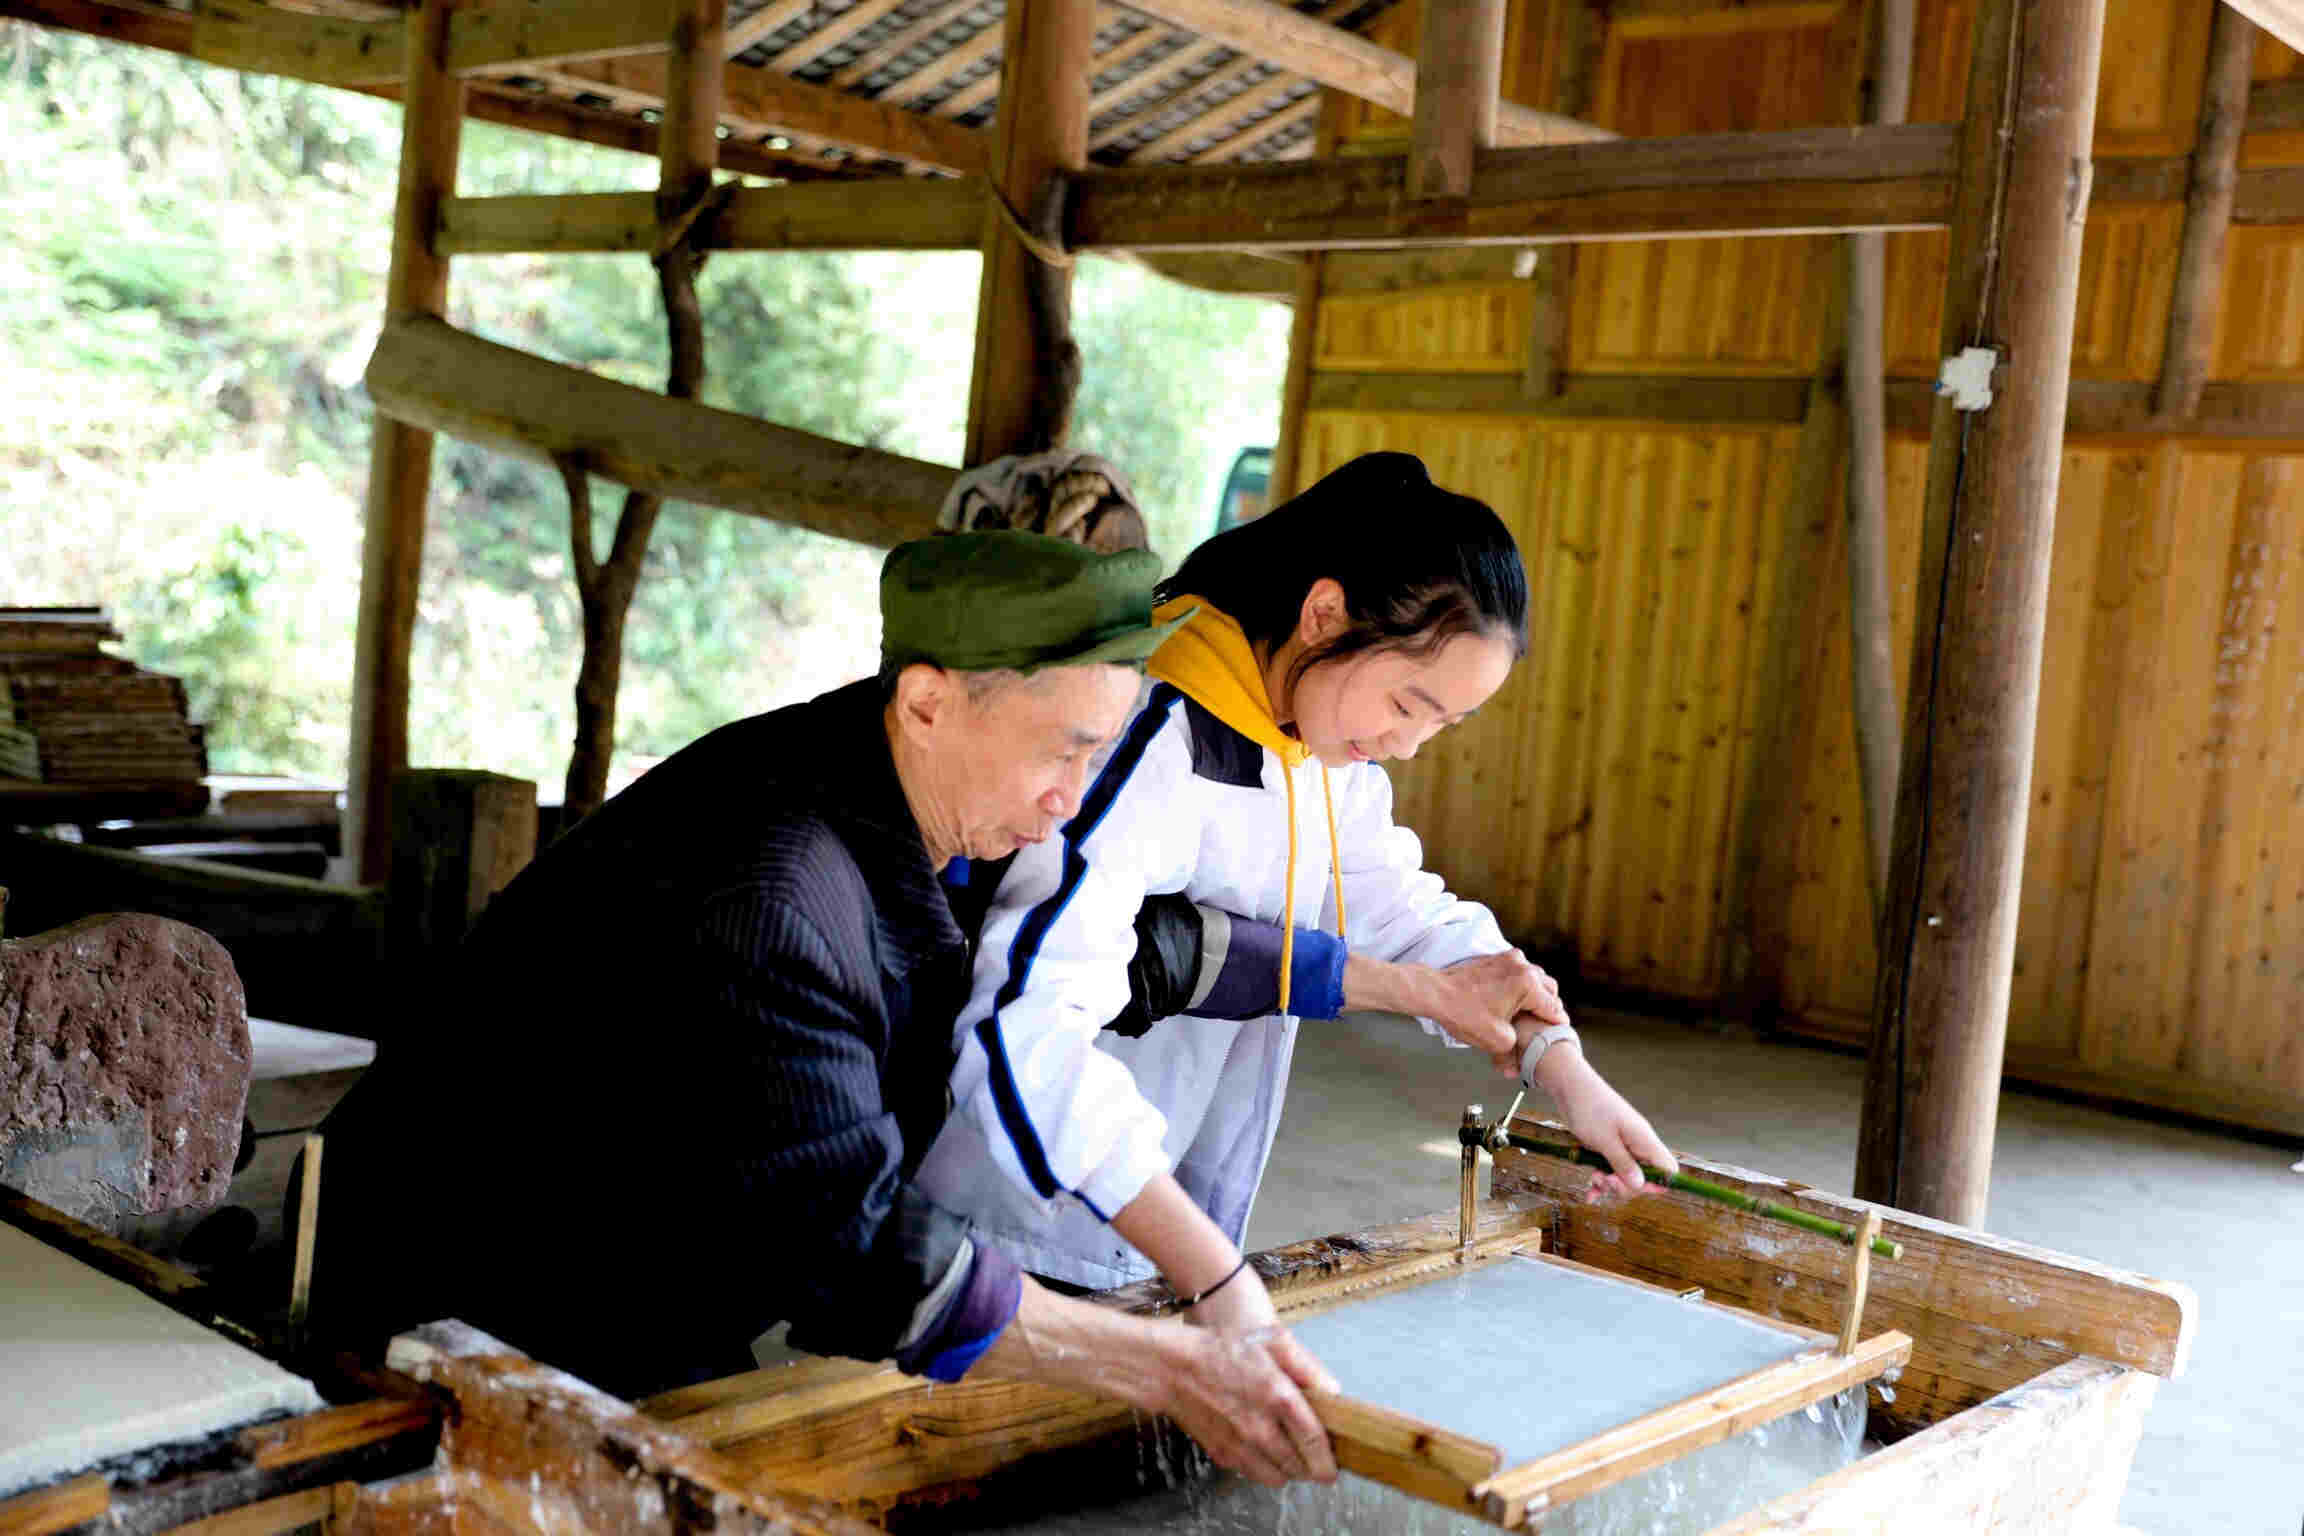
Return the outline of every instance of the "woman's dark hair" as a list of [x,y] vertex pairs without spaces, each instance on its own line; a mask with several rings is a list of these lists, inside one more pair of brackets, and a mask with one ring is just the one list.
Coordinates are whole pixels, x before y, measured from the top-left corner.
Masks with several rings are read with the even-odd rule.
[[1212,537],[1194,550],[1159,590],[1160,599],[1196,594],[1238,622],[1249,640],[1269,655],[1295,632],[1307,592],[1322,578],[1335,579],[1343,589],[1349,628],[1298,658],[1288,678],[1291,687],[1311,665],[1368,650],[1391,649],[1427,656],[1461,633],[1496,633],[1508,638],[1515,660],[1527,650],[1529,593],[1526,572],[1510,531],[1485,502],[1434,486],[1422,462],[1411,453],[1381,452],[1356,457],[1266,515]]

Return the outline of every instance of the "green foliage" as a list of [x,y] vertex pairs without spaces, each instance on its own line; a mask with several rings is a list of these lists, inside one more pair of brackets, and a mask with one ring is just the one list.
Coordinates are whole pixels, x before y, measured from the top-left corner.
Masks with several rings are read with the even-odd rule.
[[[398,112],[390,104],[0,21],[0,190],[15,260],[0,264],[0,402],[24,428],[0,438],[0,602],[106,602],[140,661],[183,674],[219,771],[343,772],[368,418],[360,378],[380,310],[398,151]],[[710,404],[948,464],[961,453],[979,271],[973,255],[718,254],[702,276]],[[438,443],[416,647],[415,760],[519,772],[557,792],[571,730],[579,629],[564,490],[551,472],[444,438]],[[673,504],[659,520],[627,632],[619,767],[670,751],[720,722],[821,691],[870,667],[876,653],[875,553],[765,521]],[[1084,262],[1077,277],[1074,321],[1087,363],[1074,440],[1114,458],[1137,480],[1160,551],[1172,560],[1207,530],[1222,473],[1239,447],[1274,433],[1287,318],[1273,307],[1195,294],[1121,263]],[[635,257],[460,258],[451,318],[495,339],[649,388],[662,386],[667,348],[653,270]],[[655,180],[649,159],[478,123],[466,130],[459,189],[470,194],[646,188]],[[595,548],[606,548],[622,491],[595,484]]]

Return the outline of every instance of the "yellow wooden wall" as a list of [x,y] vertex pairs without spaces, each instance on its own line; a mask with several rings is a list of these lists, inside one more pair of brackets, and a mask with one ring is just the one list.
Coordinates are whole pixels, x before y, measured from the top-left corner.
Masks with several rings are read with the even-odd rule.
[[[1376,447],[1420,453],[1439,481],[1489,500],[1520,537],[1536,599],[1531,653],[1495,704],[1394,772],[1402,813],[1452,884],[1494,905],[1511,932],[1571,939],[1593,978],[1702,1002],[1723,998],[1751,946],[1776,1003],[1814,1028],[1860,1032],[1875,974],[1850,715],[1840,508],[1794,504],[1798,429],[1582,421],[1539,416],[1313,410],[1300,438],[1307,478]],[[2010,1062],[2030,1076],[2268,1126],[2304,1127],[2304,478],[2304,445],[2143,439],[2066,444],[2010,1030]],[[1570,373],[1758,379],[1806,376],[1815,367],[1838,257],[1829,240],[1786,238],[1587,245],[1575,258],[1566,365]],[[1619,15],[1595,50],[1587,115],[1631,135],[1777,128],[1849,120],[1859,28],[1844,4],[1791,4],[1676,15]],[[1316,372],[1518,374],[1526,361],[1530,285],[1504,280],[1328,297],[1314,327]],[[2100,209],[2086,226],[2075,376],[2142,383],[2157,377],[2182,207]],[[2097,144],[2100,156],[2186,154],[2198,112],[2209,11],[2199,0],[2124,0],[2108,15]],[[2304,227],[2234,230],[2216,378],[2304,379]],[[1890,238],[1890,371],[1932,374],[1946,237]],[[1914,119],[1953,120],[1962,96],[1968,0],[1922,0]],[[1760,652],[1786,554],[1804,547],[1813,589],[1793,668],[1768,673]],[[1524,0],[1508,39],[1506,94],[1547,106],[1551,0]],[[1731,932],[1738,828],[1762,773],[1778,814],[1759,839],[1764,920]],[[1892,443],[1890,503],[1900,571],[1914,568],[1925,441]],[[1793,679],[1791,751],[1769,764],[1763,674]],[[1401,120],[1357,105],[1338,113],[1348,143],[1398,137]],[[2246,164],[2304,164],[2304,133],[2250,137]],[[1909,575],[1895,592],[1900,680],[1913,607]],[[2297,56],[2267,41],[2258,77],[2293,73]],[[1392,45],[1414,48],[1413,4],[1386,19]]]

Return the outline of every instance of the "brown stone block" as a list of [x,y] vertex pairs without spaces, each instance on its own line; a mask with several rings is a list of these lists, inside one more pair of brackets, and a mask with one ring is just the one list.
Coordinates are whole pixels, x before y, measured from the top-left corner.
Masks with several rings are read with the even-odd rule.
[[0,942],[0,1180],[96,1225],[115,1225],[120,1217],[215,1204],[225,1196],[232,1174],[252,1068],[243,987],[228,953],[214,938],[188,925],[151,915],[113,914],[92,917],[31,937]]

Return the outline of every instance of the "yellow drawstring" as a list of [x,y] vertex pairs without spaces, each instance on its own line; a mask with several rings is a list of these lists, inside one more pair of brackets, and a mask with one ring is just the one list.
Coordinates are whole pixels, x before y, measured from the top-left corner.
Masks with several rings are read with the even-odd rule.
[[[1279,1013],[1289,1015],[1292,993],[1294,880],[1298,849],[1295,788],[1292,767],[1283,756],[1281,763],[1287,794],[1288,850],[1284,889],[1283,938],[1279,984]],[[1338,910],[1336,931],[1340,941],[1345,937],[1346,925],[1344,894],[1341,878],[1341,860],[1331,781],[1324,762],[1320,767],[1327,824],[1330,838],[1332,883]]]
[[1293,910],[1294,878],[1297,856],[1296,800],[1292,767],[1282,755],[1281,763],[1287,795],[1288,847],[1284,889],[1283,938],[1279,982],[1279,1013],[1285,1016],[1290,1014],[1293,952]]
[[1331,848],[1332,882],[1338,910],[1336,930],[1339,941],[1345,938],[1346,924],[1344,890],[1341,879],[1340,843],[1338,838],[1331,783],[1326,764],[1321,763],[1321,774]]

